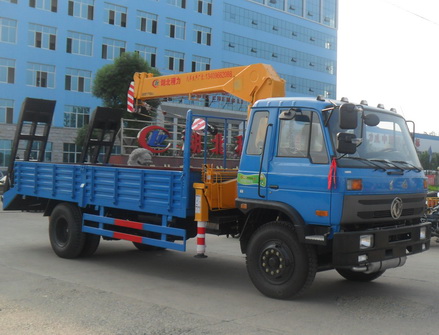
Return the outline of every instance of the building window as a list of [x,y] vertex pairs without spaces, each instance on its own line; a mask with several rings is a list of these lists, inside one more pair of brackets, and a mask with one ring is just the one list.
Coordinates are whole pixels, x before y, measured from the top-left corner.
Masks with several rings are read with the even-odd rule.
[[[37,161],[40,149],[42,142],[40,141],[35,141],[32,143],[31,152],[30,150],[29,160],[33,161]],[[43,161],[48,162],[50,162],[52,157],[52,142],[47,142],[46,145],[44,154]],[[27,147],[28,141],[24,140],[22,144],[23,148]]]
[[122,27],[126,27],[127,19],[127,8],[109,3],[105,3],[105,8],[104,6],[105,14],[105,22],[109,24],[118,26]]
[[332,74],[336,73],[335,66],[335,60],[330,59],[299,51],[295,49],[284,47],[277,45],[263,42],[255,39],[251,39],[247,37],[235,35],[227,33],[223,33],[223,48],[228,51],[251,56],[257,54],[260,59],[274,60],[272,59],[275,58],[277,62],[292,65],[303,68],[312,69],[310,70]]
[[12,124],[13,120],[13,111],[14,101],[9,99],[0,99],[0,123]]
[[0,167],[6,167],[9,165],[11,154],[12,141],[10,140],[1,140],[0,138]]
[[197,12],[208,15],[212,15],[212,0],[198,0],[196,3],[197,8],[196,9]]
[[15,20],[0,17],[0,42],[11,43],[16,43],[17,27],[17,21]]
[[287,96],[290,95],[295,95],[299,94],[309,96],[323,95],[328,98],[335,99],[335,85],[330,83],[322,82],[318,81],[295,76],[287,75],[280,73],[281,78],[285,79],[286,83]]
[[167,0],[167,3],[181,8],[186,8],[186,0]]
[[142,58],[152,67],[156,67],[156,56],[157,50],[155,47],[145,46],[147,45],[136,44],[135,46],[135,50],[139,55]]
[[29,0],[29,6],[35,8],[44,10],[48,11],[57,12],[57,6],[58,0]]
[[197,25],[194,25],[193,36],[193,42],[200,44],[211,46],[211,28]]
[[287,12],[297,15],[302,16],[303,14],[303,0],[288,0],[287,3],[287,9],[286,7]]
[[103,38],[102,51],[102,58],[105,59],[112,60],[118,57],[123,53],[125,52],[126,48],[126,42],[117,40],[115,40],[108,38]]
[[192,65],[192,72],[210,70],[210,59],[205,57],[197,56],[193,56]]
[[77,32],[68,31],[67,36],[66,52],[68,53],[87,56],[92,56],[93,35],[90,35]]
[[282,0],[283,1],[273,0],[268,0],[267,3],[267,5],[273,8],[275,8],[280,10],[284,10],[284,1]]
[[78,69],[67,68],[65,78],[65,90],[90,93],[91,91],[91,71],[82,70]]
[[64,108],[64,127],[77,128],[81,128],[84,126],[89,124],[90,112],[90,107],[79,106],[65,105]]
[[325,0],[323,3],[323,14],[322,23],[330,27],[335,28],[336,22],[336,9],[337,5],[335,0]]
[[51,88],[55,88],[55,66],[42,64],[32,63],[28,63],[27,70],[27,75],[26,84],[29,86],[40,87]]
[[178,20],[168,18],[166,19],[167,31],[167,36],[171,38],[174,38],[184,40],[185,38],[185,22]]
[[29,24],[28,41],[28,45],[33,47],[45,49],[50,50],[56,50],[56,28],[37,24]]
[[91,20],[93,20],[94,14],[94,0],[69,0],[68,3],[68,15],[80,18]]
[[12,3],[17,4],[17,0],[0,0],[0,1]]
[[81,148],[76,145],[77,144],[71,143],[63,143],[63,162],[66,163],[75,163],[79,162],[81,153]]
[[303,15],[303,0],[287,0],[287,12],[293,14],[301,16]]
[[150,33],[155,34],[157,34],[157,28],[158,16],[154,14],[149,13],[138,10],[137,12],[137,16],[136,29],[141,31]]
[[0,83],[7,83],[14,84],[15,80],[15,60],[12,59],[0,58]]
[[306,0],[305,14],[304,17],[313,21],[320,22],[320,0]]
[[[224,21],[231,22],[243,26],[250,27],[255,30],[263,31],[270,34],[300,41],[309,44],[332,50],[336,50],[336,36],[333,34],[327,34],[317,30],[309,29],[285,20],[280,20],[264,14],[248,10],[229,4],[224,4]],[[291,8],[302,8],[300,5]],[[303,11],[300,9],[300,13]]]
[[165,58],[167,66],[167,69],[172,71],[179,72],[184,72],[184,55],[183,53],[167,50],[165,52]]

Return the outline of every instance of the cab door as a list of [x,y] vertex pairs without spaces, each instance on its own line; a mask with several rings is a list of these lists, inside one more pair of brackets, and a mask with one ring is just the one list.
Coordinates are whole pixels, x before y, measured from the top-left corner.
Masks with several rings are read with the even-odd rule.
[[267,163],[266,184],[266,200],[286,203],[297,210],[306,222],[310,224],[330,225],[331,192],[328,188],[328,176],[330,165],[330,161],[321,121],[317,113],[313,111],[297,108],[288,110],[280,110],[273,139],[274,144],[272,154]]
[[267,110],[258,110],[253,113],[249,123],[249,129],[244,144],[244,151],[242,155],[237,179],[238,185],[238,197],[243,198],[259,200],[266,198],[266,179],[268,168],[268,159],[270,156],[270,146],[273,142],[273,117],[274,113],[271,113]]

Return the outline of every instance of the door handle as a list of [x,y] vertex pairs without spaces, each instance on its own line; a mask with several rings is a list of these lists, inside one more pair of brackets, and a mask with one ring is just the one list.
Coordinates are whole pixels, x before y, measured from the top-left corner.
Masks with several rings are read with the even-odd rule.
[[277,185],[270,185],[269,188],[274,189],[279,189],[279,186]]

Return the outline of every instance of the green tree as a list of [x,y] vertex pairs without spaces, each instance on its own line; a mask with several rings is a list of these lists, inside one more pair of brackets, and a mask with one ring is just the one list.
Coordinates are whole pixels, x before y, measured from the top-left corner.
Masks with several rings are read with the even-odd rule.
[[[126,112],[127,100],[127,94],[129,86],[135,72],[145,72],[152,73],[156,76],[161,75],[156,69],[149,66],[149,64],[136,53],[125,52],[119,57],[115,59],[113,64],[108,64],[99,69],[96,74],[93,84],[93,88],[92,92],[94,96],[102,99],[104,106],[115,108],[123,108]],[[159,104],[159,100],[151,100],[147,103],[153,107],[153,109],[157,108]],[[131,117],[125,114],[124,116]]]
[[433,153],[430,159],[430,155],[427,150],[422,152],[418,152],[418,156],[420,160],[422,166],[424,170],[436,170],[439,166],[439,154],[437,153]]
[[[149,64],[136,53],[125,52],[119,57],[115,59],[113,63],[105,65],[97,71],[93,84],[92,94],[101,99],[104,107],[119,108],[123,110],[123,118],[132,119],[136,119],[141,118],[145,120],[144,116],[139,117],[138,115],[127,112],[127,95],[129,86],[133,78],[134,72],[144,72],[153,73],[155,77],[161,75],[156,69],[149,66]],[[84,125],[78,132],[74,143],[79,146],[83,146],[88,130],[88,125]],[[161,102],[158,99],[148,100],[148,104],[152,107],[151,111],[143,110],[143,114],[148,114],[152,119],[156,115],[155,110]]]

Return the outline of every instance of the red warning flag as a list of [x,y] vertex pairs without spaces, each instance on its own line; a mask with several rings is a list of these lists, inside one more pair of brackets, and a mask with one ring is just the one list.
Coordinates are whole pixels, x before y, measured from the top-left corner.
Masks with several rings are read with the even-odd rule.
[[333,186],[335,189],[336,187],[336,171],[337,167],[336,160],[337,159],[333,158],[331,163],[328,175],[328,189],[331,190]]

